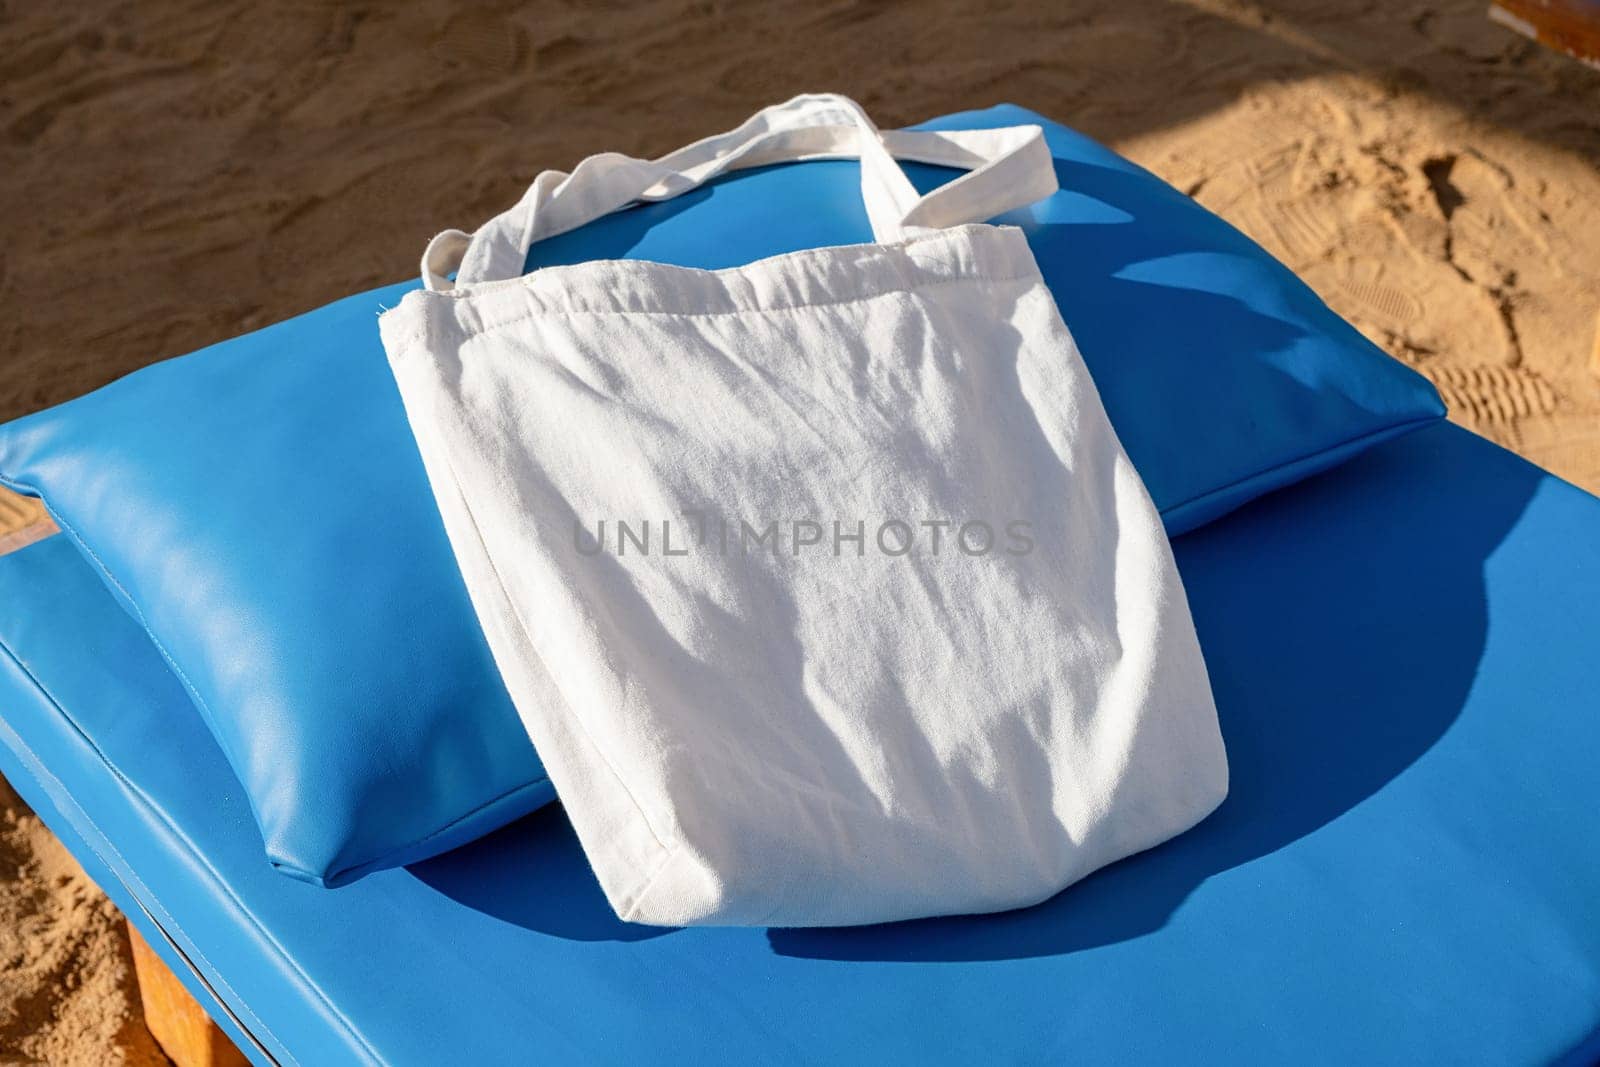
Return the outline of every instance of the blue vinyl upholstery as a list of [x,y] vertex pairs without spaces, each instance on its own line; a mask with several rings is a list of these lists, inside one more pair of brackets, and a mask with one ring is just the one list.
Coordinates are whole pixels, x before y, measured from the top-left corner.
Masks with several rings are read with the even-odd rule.
[[[374,317],[408,286],[372,291],[133,375],[80,399],[0,428],[0,483],[41,495],[123,604],[145,625],[186,683],[242,782],[273,864],[290,874],[329,886],[450,849],[545,803],[553,794],[502,686],[465,596],[379,343]],[[1063,191],[1004,220],[1023,227],[1098,385],[1110,417],[1172,531],[1180,532],[1443,414],[1428,382],[1374,348],[1258,246],[1175,190],[1085,137],[1014,106],[941,118],[936,127],[1044,123]],[[868,240],[854,163],[817,162],[742,173],[668,203],[627,211],[534,247],[531,266],[605,257],[640,257],[711,269],[810,246]],[[951,172],[919,166],[912,177],[927,189]]]
[[227,764],[176,682],[71,548],[57,537],[0,561],[0,766],[78,852],[149,910],[266,1049],[283,1062],[886,1063],[1589,1063],[1600,1048],[1600,828],[1593,797],[1600,732],[1600,502],[1452,425],[1405,435],[1180,539],[1174,544],[1212,676],[1232,770],[1232,793],[1219,812],[1191,833],[1099,873],[1039,907],[1009,914],[840,931],[663,930],[622,925],[608,911],[558,806],[547,808],[459,850],[330,892],[276,876],[263,866],[252,817]]

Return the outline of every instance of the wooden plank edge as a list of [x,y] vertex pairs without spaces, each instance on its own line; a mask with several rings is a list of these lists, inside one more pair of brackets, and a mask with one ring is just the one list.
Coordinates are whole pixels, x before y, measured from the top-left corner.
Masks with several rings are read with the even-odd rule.
[[159,1046],[176,1067],[250,1067],[249,1062],[142,937],[134,925],[127,922],[140,998],[147,1027]]
[[1600,5],[1582,9],[1570,2],[1540,2],[1536,0],[1497,0],[1487,9],[1490,20],[1600,71]]

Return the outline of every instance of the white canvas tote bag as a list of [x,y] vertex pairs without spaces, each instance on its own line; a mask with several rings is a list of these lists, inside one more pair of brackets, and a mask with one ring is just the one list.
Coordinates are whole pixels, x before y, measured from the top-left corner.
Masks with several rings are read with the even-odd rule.
[[[849,99],[806,95],[656,162],[597,155],[569,174],[542,174],[521,203],[471,236],[446,232],[429,245],[421,290],[381,317],[382,336],[460,566],[499,666],[609,901],[621,918],[646,924],[837,925],[1004,909],[1038,902],[1099,867],[1177,835],[1212,811],[1226,794],[1226,763],[1205,668],[1159,516],[1115,435],[1020,230],[979,222],[1054,191],[1051,161],[1038,127],[956,133],[879,132]],[[674,196],[736,166],[857,155],[876,243],[798,252],[715,273],[645,262],[593,262],[520,273],[530,243],[634,202]],[[970,168],[960,179],[919,198],[893,156]]]

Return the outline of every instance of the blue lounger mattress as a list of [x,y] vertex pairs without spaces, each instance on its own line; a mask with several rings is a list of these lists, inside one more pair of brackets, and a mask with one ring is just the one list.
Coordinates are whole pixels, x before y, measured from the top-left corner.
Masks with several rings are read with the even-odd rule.
[[1594,817],[1594,768],[1600,752],[1600,502],[1458,428],[1442,425],[1394,441],[1176,541],[1177,553],[1213,678],[1232,768],[1232,795],[1199,829],[1021,913],[839,931],[663,930],[622,925],[611,915],[558,808],[548,808],[466,848],[331,891],[293,881],[271,870],[240,787],[191,704],[140,631],[61,537],[0,560],[0,767],[260,1062],[1077,1062],[1591,1062],[1600,1045],[1600,821]]

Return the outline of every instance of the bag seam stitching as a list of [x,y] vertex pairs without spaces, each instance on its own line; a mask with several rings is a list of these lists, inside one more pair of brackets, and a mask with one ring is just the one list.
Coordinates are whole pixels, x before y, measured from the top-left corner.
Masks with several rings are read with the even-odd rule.
[[[483,540],[479,523],[463,493],[447,446],[442,446],[443,457],[458,494],[462,496],[463,509],[473,529],[473,535],[479,544],[504,601],[524,638],[538,656],[537,648],[520,611],[516,609],[499,568]],[[678,847],[678,841],[670,845],[663,841],[648,813],[635,797],[609,756],[593,737],[582,718],[573,712],[563,696],[562,701],[566,711],[605,763],[607,769],[618,782],[658,847],[670,852]]]
[[915,294],[924,290],[952,284],[1007,284],[1034,279],[1028,274],[998,276],[976,275],[936,279],[910,286],[903,286],[855,297],[760,307],[751,307],[712,311],[684,311],[661,309],[626,309],[547,308],[528,312],[503,320],[463,330],[463,343],[530,320],[555,317],[560,318],[619,316],[690,319],[737,317],[754,314],[759,315],[855,305],[891,296]]

